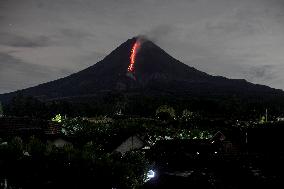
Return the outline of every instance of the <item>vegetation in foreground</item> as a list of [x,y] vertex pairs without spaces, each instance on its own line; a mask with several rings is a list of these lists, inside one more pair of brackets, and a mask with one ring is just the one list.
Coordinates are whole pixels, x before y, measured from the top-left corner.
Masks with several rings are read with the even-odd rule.
[[[259,123],[263,124],[268,121],[264,119],[262,114],[254,117],[249,121],[238,121],[234,122],[228,119],[220,120],[213,120],[204,116],[201,111],[199,112],[188,109],[178,110],[170,106],[164,105],[157,107],[150,118],[144,118],[140,116],[131,117],[122,115],[119,111],[113,111],[113,117],[100,116],[93,118],[81,117],[71,113],[76,111],[71,109],[69,105],[52,103],[47,105],[35,99],[18,97],[9,105],[0,109],[0,114],[8,112],[6,115],[11,116],[27,116],[31,118],[40,118],[51,119],[59,123],[60,136],[72,142],[61,147],[56,147],[48,138],[37,136],[6,136],[1,138],[0,144],[0,179],[7,179],[8,183],[11,188],[52,188],[60,187],[77,188],[92,188],[100,186],[102,188],[140,188],[144,183],[147,173],[153,165],[151,161],[151,155],[147,154],[143,149],[139,149],[122,154],[115,151],[115,148],[129,136],[137,135],[145,137],[149,146],[153,145],[159,140],[186,139],[208,139],[217,131],[221,129],[226,132],[226,130],[231,131],[233,125],[239,128],[256,127]],[[114,110],[121,110],[121,104]],[[54,109],[54,112],[48,111]],[[62,112],[62,114],[53,115]]]

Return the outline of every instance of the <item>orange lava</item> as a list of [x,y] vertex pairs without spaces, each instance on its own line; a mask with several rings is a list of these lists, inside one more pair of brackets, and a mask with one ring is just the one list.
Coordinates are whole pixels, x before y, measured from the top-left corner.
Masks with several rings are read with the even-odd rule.
[[139,41],[136,41],[132,48],[131,53],[130,59],[130,63],[127,70],[129,71],[127,72],[134,72],[134,67],[137,53],[139,49],[141,44],[140,43]]

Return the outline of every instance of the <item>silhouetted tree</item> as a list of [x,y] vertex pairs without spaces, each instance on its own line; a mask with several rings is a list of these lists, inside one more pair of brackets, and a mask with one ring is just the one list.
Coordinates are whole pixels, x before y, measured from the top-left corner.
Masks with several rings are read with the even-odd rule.
[[19,137],[14,137],[8,144],[9,154],[10,158],[15,159],[19,159],[23,157],[23,155],[24,145],[22,139]]
[[166,105],[163,105],[159,107],[156,111],[156,116],[160,119],[164,121],[169,121],[173,119],[175,119],[175,112],[174,108],[171,107]]
[[30,136],[29,142],[27,146],[28,153],[34,158],[39,158],[43,157],[46,150],[46,145],[40,140],[34,136],[32,136],[31,138]]
[[24,116],[41,118],[45,118],[47,115],[47,109],[44,103],[33,97],[27,96],[23,96],[23,94],[19,93],[11,100],[11,101],[7,106],[7,115],[16,116]]
[[4,113],[3,107],[1,101],[0,102],[0,118]]

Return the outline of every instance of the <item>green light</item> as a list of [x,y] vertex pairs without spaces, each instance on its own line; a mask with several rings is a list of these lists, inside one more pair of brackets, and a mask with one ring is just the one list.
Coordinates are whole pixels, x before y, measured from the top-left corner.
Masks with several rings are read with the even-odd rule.
[[61,114],[57,114],[53,119],[52,117],[52,121],[60,123],[62,122],[62,118]]

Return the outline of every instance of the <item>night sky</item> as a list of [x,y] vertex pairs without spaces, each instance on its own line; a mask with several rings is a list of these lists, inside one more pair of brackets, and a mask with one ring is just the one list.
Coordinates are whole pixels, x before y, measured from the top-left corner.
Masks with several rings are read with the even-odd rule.
[[174,57],[189,65],[213,75],[220,75],[232,78],[243,78],[255,83],[265,84],[275,88],[284,88],[284,0],[160,0],[13,0],[0,0],[0,93],[8,92],[32,86],[66,76],[70,74],[84,69],[102,59],[119,45],[128,39],[138,35],[145,35]]

